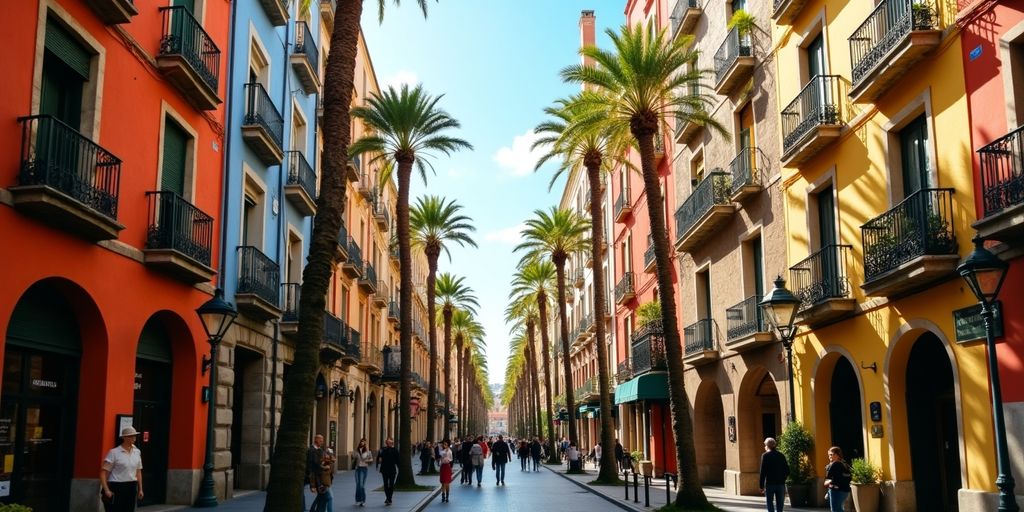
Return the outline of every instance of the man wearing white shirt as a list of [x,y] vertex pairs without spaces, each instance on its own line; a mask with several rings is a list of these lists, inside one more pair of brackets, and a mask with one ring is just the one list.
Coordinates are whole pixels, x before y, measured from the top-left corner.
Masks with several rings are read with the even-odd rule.
[[142,485],[142,465],[141,450],[134,445],[138,432],[132,427],[126,427],[121,432],[122,443],[109,451],[103,461],[100,477],[101,486],[105,512],[134,512],[137,500],[141,500],[144,496]]

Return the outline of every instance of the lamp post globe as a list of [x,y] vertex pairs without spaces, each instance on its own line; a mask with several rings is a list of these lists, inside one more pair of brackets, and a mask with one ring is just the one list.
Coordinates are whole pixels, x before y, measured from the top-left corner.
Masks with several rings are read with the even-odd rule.
[[785,287],[785,281],[780,275],[775,280],[773,289],[759,304],[768,322],[776,331],[787,353],[789,398],[789,421],[795,421],[795,394],[793,380],[792,345],[795,332],[795,319],[802,301]]
[[206,393],[208,412],[208,417],[206,437],[206,448],[203,469],[203,478],[195,504],[199,508],[217,507],[217,503],[213,473],[213,454],[216,393],[215,388],[217,368],[216,362],[218,345],[237,316],[237,311],[232,304],[224,300],[222,290],[218,288],[215,292],[214,297],[203,304],[196,310],[205,331],[210,347],[210,356],[208,360],[204,355],[202,363],[202,373],[209,373],[209,382]]
[[1015,483],[1010,462],[1001,394],[1001,389],[993,323],[998,295],[1006,275],[1009,265],[985,248],[981,237],[974,237],[975,248],[957,268],[957,272],[964,280],[979,302],[985,327],[987,352],[997,457],[997,469],[998,473],[995,483],[999,491],[999,512],[1019,512],[1019,507],[1016,502],[1014,490]]

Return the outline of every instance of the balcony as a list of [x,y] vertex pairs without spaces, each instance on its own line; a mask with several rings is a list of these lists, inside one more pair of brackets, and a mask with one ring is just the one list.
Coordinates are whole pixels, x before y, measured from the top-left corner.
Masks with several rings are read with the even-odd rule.
[[583,268],[577,268],[573,273],[573,286],[576,288],[582,288],[585,284],[585,277]]
[[394,300],[390,300],[388,306],[387,317],[388,321],[393,323],[398,324],[400,320],[400,312],[399,303]]
[[298,151],[287,151],[287,180],[284,188],[285,196],[303,216],[313,216],[316,211],[317,189],[317,177],[315,172],[309,164],[302,153]]
[[703,319],[684,328],[684,362],[694,366],[705,364],[718,360],[720,356],[716,341],[716,325],[713,319]]
[[193,106],[200,110],[214,110],[222,102],[218,95],[220,64],[220,51],[202,26],[184,6],[160,7],[163,17],[163,31],[159,49],[156,59],[157,67],[169,82],[174,85]]
[[383,367],[383,360],[382,353],[378,350],[370,343],[366,342],[362,342],[359,354],[358,367],[373,373],[377,373],[381,371]]
[[783,165],[796,165],[805,162],[831,143],[839,138],[843,124],[840,105],[842,96],[840,87],[843,83],[839,75],[817,75],[809,81],[794,100],[781,112],[783,136],[783,152],[781,160]]
[[772,19],[779,25],[789,25],[797,16],[807,2],[807,0],[774,0]]
[[389,244],[389,258],[393,266],[397,269],[400,265],[400,250],[399,245],[396,239],[392,238]]
[[614,291],[616,304],[621,305],[635,299],[634,276],[633,272],[625,272],[616,285]]
[[301,283],[285,283],[281,285],[282,291],[282,312],[280,324],[280,330],[283,335],[288,336],[292,336],[296,335],[298,331],[299,313],[299,305],[301,293]]
[[700,18],[702,11],[699,0],[676,0],[670,17],[671,31],[673,38],[692,34],[693,30]]
[[279,316],[281,312],[279,306],[278,297],[280,282],[278,264],[253,246],[241,246],[237,248],[238,260],[238,280],[235,300],[239,311],[259,320],[268,320]]
[[396,385],[400,383],[402,379],[401,368],[401,345],[386,345],[382,350],[382,355],[383,365],[381,379],[382,381]]
[[359,278],[363,270],[363,262],[360,248],[353,237],[349,236],[347,242],[347,260],[343,262],[342,269],[345,275],[350,278]]
[[632,202],[629,187],[624,187],[619,193],[614,204],[614,218],[615,222],[624,222],[632,214]]
[[654,154],[655,158],[654,163],[655,167],[659,166],[663,162],[665,155],[665,148],[664,135],[658,130],[654,135],[653,141],[654,143]]
[[293,69],[306,94],[313,94],[319,92],[320,82],[318,74],[319,66],[319,55],[316,42],[310,30],[308,23],[303,21],[297,21],[295,25],[295,44],[289,59]]
[[263,86],[257,82],[244,84],[246,101],[245,114],[241,128],[243,139],[264,164],[269,166],[281,164],[283,160],[283,121],[282,117]]
[[647,246],[644,255],[644,273],[654,273],[656,270],[656,260],[655,247],[653,243],[652,235],[648,235]]
[[355,364],[360,361],[361,341],[361,337],[360,332],[346,325],[344,330],[345,338],[343,344],[344,353],[341,359],[343,364]]
[[617,362],[616,382],[621,384],[629,380],[633,377],[633,372],[630,359]]
[[367,261],[364,265],[362,273],[358,280],[358,285],[361,290],[369,294],[376,293],[378,281],[374,266]]
[[715,70],[715,93],[728,96],[751,77],[755,63],[752,51],[751,39],[749,35],[741,36],[735,27],[728,34],[714,56]]
[[324,336],[320,351],[320,358],[322,363],[332,364],[345,355],[346,327],[343,321],[329,312],[324,312]]
[[209,282],[216,272],[211,266],[211,257],[214,227],[213,218],[200,210],[180,196],[170,191],[147,192],[149,222],[144,257],[145,264],[169,274],[190,284]]
[[361,157],[357,155],[348,158],[344,176],[346,178],[351,182],[356,182],[360,180],[361,166]]
[[796,321],[801,324],[816,327],[830,323],[853,313],[856,307],[856,301],[851,296],[851,285],[847,274],[849,253],[853,249],[848,245],[827,245],[805,259],[790,267],[790,282],[795,294],[802,302]]
[[372,302],[373,306],[379,308],[383,309],[388,307],[389,299],[387,292],[387,287],[385,281],[379,280],[375,291],[373,295]]
[[593,376],[584,381],[583,385],[575,389],[574,398],[577,403],[595,402],[600,400],[599,382],[597,376]]
[[849,38],[852,74],[852,85],[848,96],[854,101],[873,101],[904,75],[929,52],[939,45],[942,35],[939,25],[940,17],[937,8],[937,0],[884,0],[879,2],[868,17],[853,33]]
[[676,231],[675,248],[680,251],[692,251],[718,232],[718,228],[727,222],[735,210],[731,197],[731,176],[718,169],[711,173],[695,187],[691,194],[675,213]]
[[358,191],[363,198],[368,201],[372,200],[376,194],[376,190],[370,173],[363,171],[358,184]]
[[[681,110],[680,115],[675,118],[675,142],[682,144],[687,144],[703,127],[702,123],[689,118],[697,113],[694,106],[684,105],[679,107]],[[700,89],[698,84],[691,84],[689,96],[701,96]]]
[[286,25],[289,16],[288,11],[288,0],[259,0],[272,25],[277,26]]
[[633,377],[654,371],[667,371],[667,360],[666,356],[662,322],[659,318],[642,326],[632,335],[631,344],[632,351],[631,364],[633,371]]
[[379,231],[385,234],[388,230],[390,225],[390,218],[387,206],[383,199],[378,197],[373,200],[373,216]]
[[336,251],[336,261],[343,263],[348,260],[348,238],[347,228],[343,222],[339,229],[339,233],[337,238]]
[[953,189],[923,189],[909,196],[900,203],[881,215],[869,221],[861,227],[864,252],[865,283],[861,287],[867,295],[893,297],[921,288],[935,281],[952,275],[959,261],[958,251],[953,224],[952,199]]
[[727,348],[738,351],[764,345],[773,341],[773,337],[763,317],[763,313],[759,305],[762,298],[757,295],[753,295],[726,310],[727,326],[727,339],[726,344]]
[[130,22],[132,17],[138,14],[138,11],[134,4],[133,0],[86,0],[86,2],[103,22],[107,24],[118,24]]
[[765,159],[763,154],[755,147],[747,147],[741,149],[735,158],[730,162],[729,166],[731,177],[731,201],[739,203],[763,190],[763,179],[762,172]]
[[596,328],[596,323],[595,323],[592,315],[587,315],[581,323],[581,327],[587,334],[591,334],[595,332]]
[[81,134],[75,129],[50,115],[37,115],[17,119],[22,124],[21,159],[17,185],[9,188],[14,208],[43,222],[64,229],[91,241],[115,239],[124,227],[117,220],[121,160]]
[[978,150],[980,162],[981,197],[984,217],[972,224],[982,238],[998,240],[1008,244],[1020,245],[1024,240],[1024,140],[1022,140],[1022,126]]
[[320,17],[322,21],[329,30],[329,32],[333,32],[334,18],[337,7],[337,0],[319,0]]
[[410,381],[413,387],[425,391],[427,390],[427,385],[425,379],[417,372],[414,371],[410,373]]

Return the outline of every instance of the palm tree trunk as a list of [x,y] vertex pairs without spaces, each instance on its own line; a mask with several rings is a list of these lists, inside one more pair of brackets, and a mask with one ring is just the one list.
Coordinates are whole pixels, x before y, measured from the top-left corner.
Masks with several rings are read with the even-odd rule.
[[654,135],[657,127],[639,126],[645,123],[636,123],[633,133],[637,139],[640,149],[642,174],[648,202],[648,209],[655,252],[656,269],[662,314],[662,321],[668,372],[670,405],[680,483],[676,498],[676,506],[685,507],[706,506],[708,502],[701,486],[696,466],[693,427],[684,381],[683,354],[676,315],[675,292],[673,280],[673,262],[671,258],[665,217],[664,204],[658,176],[654,164]]
[[445,396],[443,420],[442,427],[444,432],[443,439],[448,439],[450,435],[448,412],[450,410],[452,393],[451,392],[451,332],[452,312],[451,308],[446,306],[442,311],[444,328],[444,353],[443,384]]
[[307,264],[303,271],[303,289],[300,295],[298,339],[296,343],[293,364],[284,385],[280,426],[276,434],[275,450],[271,455],[271,468],[264,510],[299,510],[303,501],[307,441],[311,425],[315,380],[319,365],[319,348],[323,335],[326,296],[334,262],[334,254],[345,205],[343,172],[347,163],[347,150],[350,143],[350,106],[354,85],[355,62],[363,0],[348,0],[338,7],[332,34],[332,41],[325,73],[323,134],[333,143],[324,146],[321,158],[321,184]]
[[527,350],[529,355],[528,366],[531,380],[533,384],[533,395],[534,413],[536,421],[533,435],[542,436],[542,427],[543,423],[541,418],[540,399],[540,388],[538,380],[537,358],[537,354],[535,338],[535,323],[531,320],[527,322]]
[[435,253],[428,247],[426,251],[428,261],[427,292],[429,355],[429,378],[427,396],[427,424],[426,439],[432,442],[436,442],[435,432],[436,418],[435,416],[438,372],[436,322],[436,307],[434,303],[436,274],[438,263],[439,251]]
[[461,439],[463,437],[463,433],[465,418],[462,408],[465,398],[462,392],[462,385],[463,367],[462,362],[463,340],[462,335],[457,335],[455,340],[456,344],[456,359],[457,373],[455,386],[458,392],[457,414],[459,422],[457,425],[457,437]]
[[565,378],[565,387],[566,405],[569,416],[568,427],[570,443],[579,447],[575,418],[577,414],[575,408],[574,391],[571,378],[572,374],[569,357],[570,356],[568,324],[566,308],[565,271],[566,255],[553,255],[552,259],[556,267],[560,326],[561,336],[563,370]]
[[396,483],[397,487],[412,487],[416,485],[412,468],[412,439],[411,416],[405,409],[411,402],[410,376],[412,369],[412,341],[411,337],[412,319],[412,294],[413,284],[412,279],[409,213],[409,187],[414,158],[410,155],[396,155],[398,166],[398,199],[396,208],[398,220],[398,236],[400,259],[400,323],[401,377],[399,403],[399,451],[400,455],[399,472]]
[[592,233],[591,239],[593,268],[595,344],[597,348],[598,364],[598,376],[600,403],[600,419],[601,427],[600,438],[603,451],[600,464],[599,481],[610,482],[618,481],[616,460],[614,454],[615,439],[614,424],[612,420],[612,400],[608,350],[605,340],[605,327],[604,312],[608,306],[606,302],[605,275],[602,263],[602,256],[604,240],[604,219],[602,213],[600,174],[601,158],[597,157],[594,161],[587,161],[587,171],[591,197],[590,206]]
[[554,427],[554,416],[552,377],[549,357],[550,351],[547,318],[547,295],[543,290],[537,294],[542,350],[542,356],[546,393],[547,426],[548,436],[548,444],[549,462],[553,464],[560,462],[555,447],[556,437]]

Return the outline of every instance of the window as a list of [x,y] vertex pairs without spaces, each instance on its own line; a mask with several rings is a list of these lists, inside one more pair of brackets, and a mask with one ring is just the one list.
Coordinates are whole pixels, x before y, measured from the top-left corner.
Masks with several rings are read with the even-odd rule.
[[700,151],[691,161],[690,169],[691,181],[691,189],[694,188],[703,180],[705,171],[703,151]]
[[161,190],[173,192],[185,198],[186,192],[185,186],[191,142],[191,135],[187,132],[177,123],[167,116],[164,125],[164,135],[160,186]]
[[254,178],[247,174],[245,178],[243,202],[243,210],[241,231],[242,231],[242,246],[253,246],[262,251],[263,247],[263,238],[265,198],[263,189]]
[[695,282],[697,295],[696,299],[697,311],[697,320],[712,318],[711,295],[711,286],[710,273],[708,269],[697,272]]
[[301,283],[302,274],[302,240],[295,232],[289,232],[288,234],[286,259],[284,275],[287,283]]
[[300,113],[302,109],[293,108],[292,133],[290,144],[292,150],[301,152],[307,161],[312,159],[307,156],[307,123]]
[[742,247],[743,269],[743,294],[744,298],[748,297],[752,295],[757,296],[759,301],[764,295],[764,273],[763,262],[762,241],[759,236],[744,242]]
[[738,123],[737,138],[737,145],[740,152],[745,149],[755,147],[754,132],[754,119],[752,105],[748,102],[739,112],[737,116]]
[[269,80],[270,72],[270,63],[267,56],[267,52],[263,50],[262,46],[258,40],[253,38],[250,43],[249,70],[249,83],[260,83],[268,92],[270,88]]
[[829,184],[810,197],[815,213],[815,220],[817,224],[817,229],[813,230],[818,242],[817,247],[819,249],[831,245],[837,244],[837,239],[835,227],[836,222],[833,186]]
[[622,245],[622,257],[624,273],[628,273],[633,271],[632,267],[631,250],[632,252],[631,232],[627,232]]
[[808,82],[816,76],[826,74],[823,35],[820,33],[815,37],[806,45],[804,49],[806,60],[806,67],[807,71],[806,78]]
[[736,12],[742,10],[746,10],[746,0],[734,0],[731,2],[730,17]]
[[67,29],[51,17],[46,23],[39,113],[53,116],[76,130],[81,130],[83,93],[86,84],[90,79],[90,73],[92,56]]
[[903,191],[904,198],[922,189],[929,188],[933,186],[929,171],[929,164],[927,151],[928,135],[926,116],[922,114],[906,125],[899,133],[899,144]]

